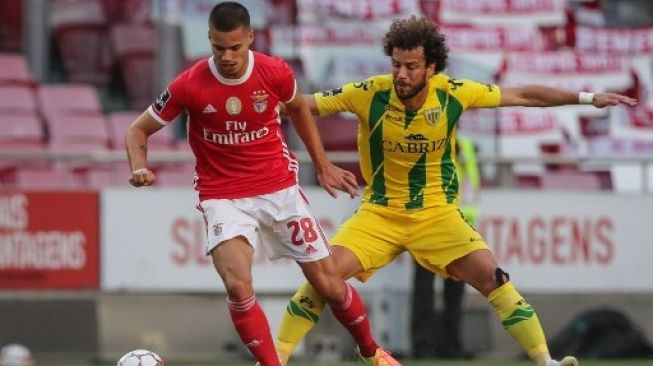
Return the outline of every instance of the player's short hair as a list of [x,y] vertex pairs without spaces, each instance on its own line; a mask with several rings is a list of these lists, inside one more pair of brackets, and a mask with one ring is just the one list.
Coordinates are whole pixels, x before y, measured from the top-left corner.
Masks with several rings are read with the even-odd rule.
[[250,16],[246,7],[239,3],[232,1],[227,1],[216,4],[212,9],[209,16],[209,26],[213,29],[224,32],[232,31],[241,27],[246,28],[250,28]]
[[412,50],[420,46],[424,48],[424,54],[427,65],[435,63],[435,72],[439,73],[447,67],[448,51],[445,41],[445,36],[439,30],[438,26],[432,21],[424,17],[410,16],[412,17],[394,20],[391,25],[389,31],[385,34],[383,42],[384,51],[387,56],[391,56],[394,48],[406,50]]

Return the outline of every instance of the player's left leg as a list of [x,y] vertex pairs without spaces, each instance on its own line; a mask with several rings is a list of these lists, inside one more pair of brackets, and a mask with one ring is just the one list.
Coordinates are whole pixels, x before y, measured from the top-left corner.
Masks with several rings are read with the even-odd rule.
[[543,330],[534,309],[517,291],[509,280],[509,275],[499,268],[493,255],[489,250],[478,250],[452,262],[447,267],[447,271],[452,275],[464,281],[476,289],[485,296],[494,308],[507,332],[516,339],[532,360],[539,366],[576,366],[579,362],[574,358],[569,356],[560,361],[551,360]]

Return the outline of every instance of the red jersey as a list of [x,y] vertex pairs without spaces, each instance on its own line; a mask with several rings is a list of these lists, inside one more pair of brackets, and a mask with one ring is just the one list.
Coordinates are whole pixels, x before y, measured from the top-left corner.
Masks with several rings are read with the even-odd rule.
[[185,108],[189,114],[189,143],[196,158],[197,188],[201,200],[216,198],[241,198],[270,193],[289,187],[297,183],[298,164],[284,140],[278,108],[278,102],[290,102],[296,94],[296,82],[291,68],[281,59],[250,51],[247,70],[240,79],[227,79],[220,75],[212,57],[207,60],[202,60],[180,74],[148,109],[149,113],[160,123],[165,125],[172,120]]

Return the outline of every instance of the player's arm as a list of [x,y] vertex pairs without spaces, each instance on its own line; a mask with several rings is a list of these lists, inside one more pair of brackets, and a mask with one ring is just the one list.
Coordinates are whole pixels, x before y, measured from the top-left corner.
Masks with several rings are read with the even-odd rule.
[[136,187],[152,185],[155,179],[154,173],[147,168],[147,143],[150,136],[165,126],[155,120],[153,116],[146,110],[133,122],[127,130],[125,138],[125,146],[132,174],[129,182]]
[[307,102],[301,95],[296,95],[291,101],[285,104],[286,112],[290,117],[295,128],[299,136],[305,145],[317,170],[318,181],[332,197],[336,197],[335,189],[343,191],[349,194],[353,199],[357,194],[357,184],[355,176],[350,172],[337,167],[327,158],[325,150],[320,138],[316,125],[311,115],[311,111]]
[[586,104],[590,104],[598,108],[623,104],[633,107],[638,104],[635,99],[615,93],[579,93],[538,85],[527,85],[525,86],[509,88],[502,88],[501,93],[500,106],[548,107],[565,105]]

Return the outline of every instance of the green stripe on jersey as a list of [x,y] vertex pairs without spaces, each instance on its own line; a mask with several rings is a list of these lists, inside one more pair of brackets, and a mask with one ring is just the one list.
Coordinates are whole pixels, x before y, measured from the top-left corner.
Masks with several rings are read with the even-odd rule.
[[370,198],[371,203],[387,206],[388,200],[386,193],[384,169],[384,152],[382,148],[383,132],[383,117],[386,111],[386,107],[389,103],[390,95],[390,90],[376,92],[370,104],[369,121],[368,121],[370,130],[369,143],[372,175],[371,180],[372,180],[371,187],[373,192]]
[[446,146],[441,161],[442,188],[446,196],[447,203],[452,203],[455,198],[458,191],[458,180],[455,172],[455,168],[452,155],[453,151],[451,141],[451,135],[463,110],[461,103],[452,95],[441,89],[436,89],[437,95],[442,106],[444,106],[447,114],[447,127]]
[[412,209],[423,208],[424,204],[424,194],[423,190],[426,184],[426,153],[423,153],[410,170],[408,175],[409,183],[409,202],[405,204],[406,209]]

